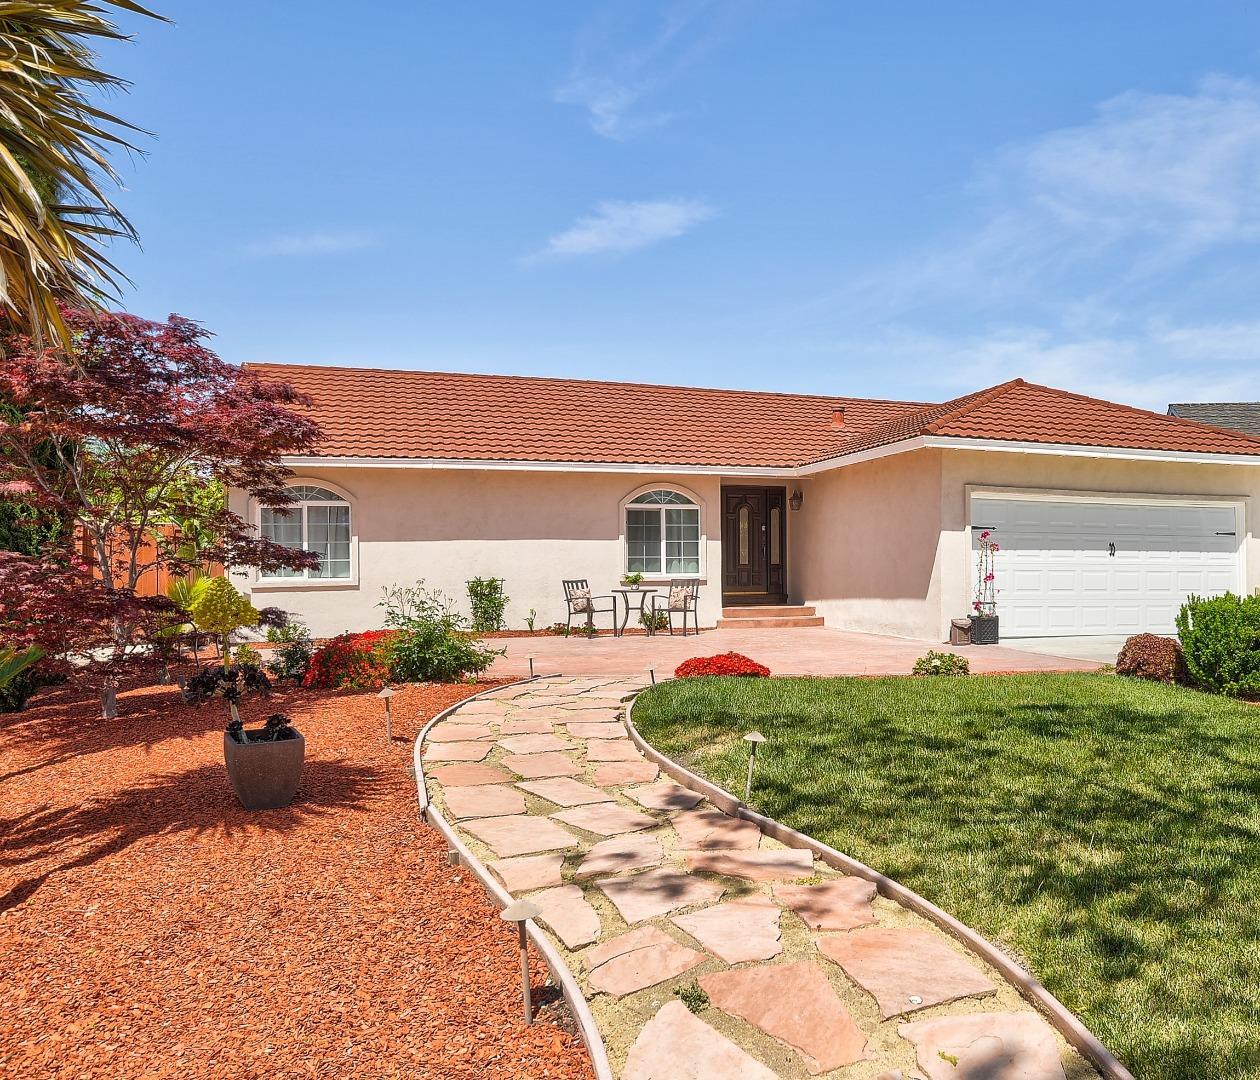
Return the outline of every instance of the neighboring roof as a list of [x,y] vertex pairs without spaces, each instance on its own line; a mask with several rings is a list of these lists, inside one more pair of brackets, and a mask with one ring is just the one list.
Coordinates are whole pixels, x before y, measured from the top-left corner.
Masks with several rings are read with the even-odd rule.
[[1168,411],[1170,415],[1213,425],[1219,428],[1230,429],[1253,435],[1260,436],[1260,402],[1235,402],[1233,403],[1175,403],[1169,405]]
[[911,411],[848,441],[841,453],[850,454],[921,436],[1207,454],[1260,455],[1260,438],[1195,422],[1015,379],[952,401]]
[[[320,455],[359,457],[785,468],[839,451],[847,434],[865,431],[919,403],[562,379],[278,364],[249,364],[251,371],[288,383],[314,400],[313,416],[327,433]],[[844,409],[844,427],[836,427],[833,418],[835,410]]]
[[1260,455],[1260,439],[1191,421],[1015,380],[940,404],[543,378],[280,364],[250,364],[252,371],[290,384],[313,400],[312,414],[327,434],[319,456],[356,458],[793,469],[921,437],[990,440],[1209,454]]

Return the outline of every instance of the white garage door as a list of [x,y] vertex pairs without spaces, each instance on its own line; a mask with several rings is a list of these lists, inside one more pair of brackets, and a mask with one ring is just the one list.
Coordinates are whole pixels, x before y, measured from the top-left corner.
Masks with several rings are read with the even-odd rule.
[[1235,506],[975,496],[971,507],[973,561],[981,529],[990,528],[1001,549],[994,559],[998,610],[1006,637],[1069,636],[1175,632],[1174,617],[1188,594],[1207,595],[1241,591],[1240,540]]

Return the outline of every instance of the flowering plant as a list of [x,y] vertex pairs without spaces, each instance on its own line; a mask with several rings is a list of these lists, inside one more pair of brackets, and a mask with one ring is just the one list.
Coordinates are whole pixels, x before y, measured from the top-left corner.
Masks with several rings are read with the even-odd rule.
[[768,668],[738,653],[730,652],[714,656],[693,658],[683,662],[675,671],[675,677],[680,678],[711,676],[767,677],[771,674]]
[[397,630],[377,630],[359,633],[344,633],[331,639],[313,652],[301,685],[307,688],[361,690],[382,688],[389,679],[389,645],[398,634]]
[[977,617],[992,616],[995,612],[995,600],[996,594],[994,564],[994,556],[1000,549],[998,543],[992,539],[991,532],[986,529],[979,534],[976,583],[972,607]]

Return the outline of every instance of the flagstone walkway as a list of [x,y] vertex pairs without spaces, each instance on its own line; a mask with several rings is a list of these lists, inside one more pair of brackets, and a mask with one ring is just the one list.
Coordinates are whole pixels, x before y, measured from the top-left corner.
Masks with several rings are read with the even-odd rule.
[[870,882],[839,873],[801,850],[789,849],[763,835],[753,823],[727,816],[696,793],[660,776],[632,743],[622,722],[623,700],[641,687],[632,679],[558,677],[515,686],[469,702],[431,730],[422,754],[430,797],[476,855],[515,897],[528,897],[543,910],[539,918],[584,988],[616,1074],[624,1080],[751,1080],[815,1076],[899,1080],[1076,1080],[1098,1074],[997,973],[931,924],[881,896]]

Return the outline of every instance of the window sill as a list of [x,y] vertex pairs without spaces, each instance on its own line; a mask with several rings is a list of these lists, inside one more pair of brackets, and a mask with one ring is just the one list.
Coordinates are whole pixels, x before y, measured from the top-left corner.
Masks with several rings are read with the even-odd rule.
[[357,579],[255,579],[251,584],[251,590],[255,592],[273,592],[303,590],[356,590],[360,587]]

